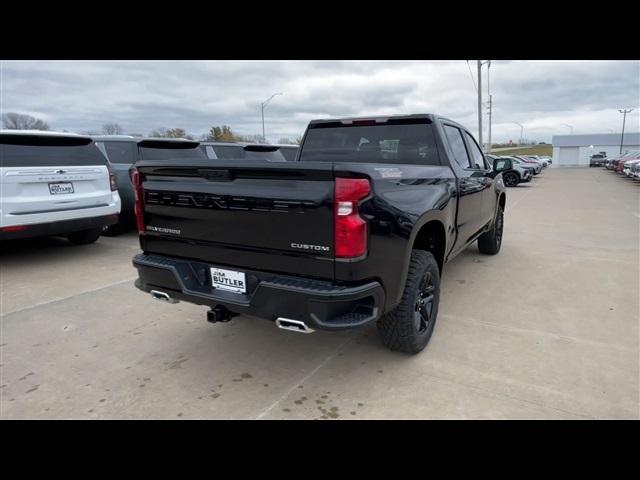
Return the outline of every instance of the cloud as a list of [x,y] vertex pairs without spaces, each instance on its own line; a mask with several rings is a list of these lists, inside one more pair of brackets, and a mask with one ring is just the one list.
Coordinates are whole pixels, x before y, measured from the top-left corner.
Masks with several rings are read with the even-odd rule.
[[[206,132],[213,125],[227,124],[241,134],[261,133],[260,103],[277,91],[285,93],[273,100],[265,110],[266,135],[272,140],[300,135],[312,118],[402,113],[439,113],[477,130],[476,61],[429,61],[23,61],[2,61],[0,65],[0,107],[2,112],[13,111],[24,112],[44,119],[55,129],[77,131],[100,130],[102,124],[117,122],[128,132],[145,133],[160,127],[180,127],[196,135]],[[640,130],[640,61],[493,61],[490,70],[491,91],[493,98],[493,140],[500,141],[518,138],[520,129],[513,122],[525,125],[525,136],[531,139],[549,141],[552,135],[569,131],[562,124],[572,124],[576,133],[619,131],[622,122],[618,107],[637,108],[627,119],[629,130]],[[483,68],[483,89],[486,101],[487,69]]]

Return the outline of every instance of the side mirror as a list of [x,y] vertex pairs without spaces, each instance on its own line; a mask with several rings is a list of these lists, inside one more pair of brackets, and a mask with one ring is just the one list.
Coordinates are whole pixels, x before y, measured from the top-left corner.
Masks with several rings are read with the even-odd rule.
[[511,159],[503,158],[496,158],[494,161],[493,166],[493,170],[495,174],[505,171],[513,169],[513,163]]

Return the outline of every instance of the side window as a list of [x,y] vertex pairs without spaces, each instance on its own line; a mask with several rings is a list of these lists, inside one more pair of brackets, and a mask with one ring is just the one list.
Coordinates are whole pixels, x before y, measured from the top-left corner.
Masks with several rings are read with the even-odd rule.
[[206,148],[205,149],[206,153],[209,159],[216,159],[218,158],[212,146],[208,145],[204,147]]
[[240,158],[244,158],[244,151],[242,147],[236,146],[215,146],[214,150],[218,159],[227,159]]
[[504,170],[506,162],[506,159],[499,159],[496,161],[496,165],[497,171],[501,171]]
[[444,124],[444,129],[447,139],[452,150],[456,161],[462,168],[470,168],[470,161],[466,150],[461,132],[458,128]]
[[475,141],[472,136],[465,132],[464,133],[469,147],[472,160],[472,168],[487,170],[483,154]]
[[104,142],[104,146],[108,157],[111,163],[126,164],[132,164],[136,162],[135,153],[135,146],[133,142]]

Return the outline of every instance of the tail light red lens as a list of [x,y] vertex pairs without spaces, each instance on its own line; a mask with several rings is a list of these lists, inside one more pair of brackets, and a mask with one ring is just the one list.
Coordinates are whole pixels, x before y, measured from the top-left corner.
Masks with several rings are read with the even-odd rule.
[[112,165],[110,162],[107,162],[108,171],[109,173],[110,187],[111,191],[117,191],[117,179],[114,167]]
[[369,195],[371,189],[369,180],[365,179],[335,178],[334,210],[334,234],[335,256],[339,258],[355,258],[365,254],[367,250],[367,224],[360,216],[358,212],[358,202]]
[[15,226],[9,226],[0,228],[1,233],[2,232],[10,232],[23,231],[27,229],[28,227],[24,225],[17,225]]
[[141,179],[140,174],[137,169],[133,168],[131,171],[131,179],[134,191],[134,195],[135,201],[134,209],[137,229],[139,234],[143,234],[145,230],[144,213],[144,208],[143,191]]

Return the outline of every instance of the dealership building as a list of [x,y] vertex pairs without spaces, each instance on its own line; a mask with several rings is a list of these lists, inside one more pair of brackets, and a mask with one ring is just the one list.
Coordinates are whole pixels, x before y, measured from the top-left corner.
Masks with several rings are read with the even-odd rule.
[[[621,133],[609,133],[605,134],[589,134],[555,135],[552,138],[553,152],[553,166],[588,166],[591,155],[596,153],[605,152],[608,158],[612,158],[619,155],[620,149],[621,137]],[[636,150],[640,151],[640,133],[629,132],[625,132],[622,150],[623,153],[628,150]]]

